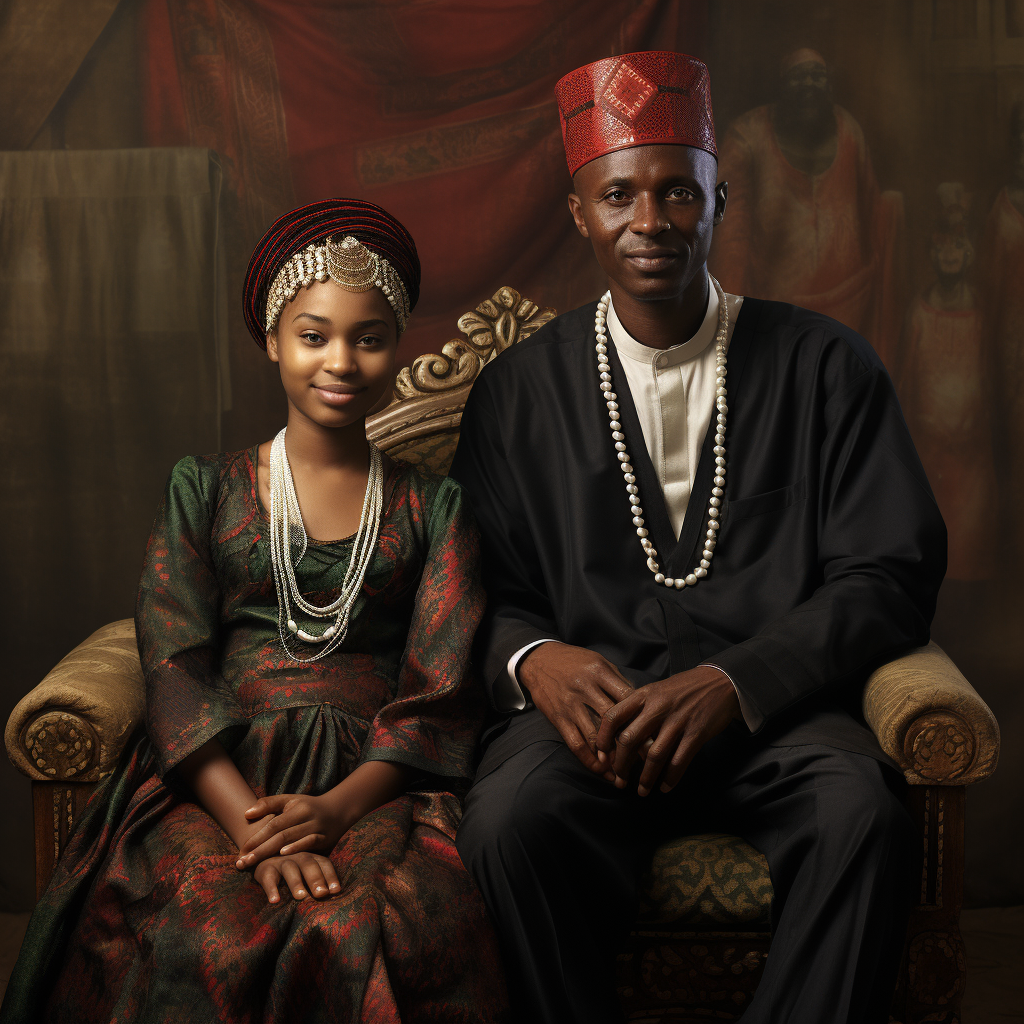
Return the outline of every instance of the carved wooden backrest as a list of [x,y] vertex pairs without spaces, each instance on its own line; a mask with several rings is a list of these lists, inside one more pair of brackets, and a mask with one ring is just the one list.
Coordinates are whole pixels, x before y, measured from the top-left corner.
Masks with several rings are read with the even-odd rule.
[[367,436],[394,458],[434,472],[447,473],[457,444],[463,408],[470,390],[483,366],[513,344],[530,336],[557,314],[554,309],[538,306],[511,287],[505,286],[471,312],[459,317],[458,328],[465,337],[451,340],[444,345],[440,354],[427,354],[417,357],[410,367],[403,368],[396,378],[394,402],[367,419]]

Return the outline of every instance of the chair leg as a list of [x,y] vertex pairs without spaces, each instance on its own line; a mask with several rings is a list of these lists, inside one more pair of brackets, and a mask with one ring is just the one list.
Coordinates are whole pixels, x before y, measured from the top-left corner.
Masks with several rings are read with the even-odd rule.
[[922,863],[919,886],[910,918],[903,964],[892,1011],[893,1020],[908,1024],[960,1024],[960,1011],[966,980],[966,957],[959,925],[963,896],[965,787],[912,786],[908,800],[909,808],[920,826]]

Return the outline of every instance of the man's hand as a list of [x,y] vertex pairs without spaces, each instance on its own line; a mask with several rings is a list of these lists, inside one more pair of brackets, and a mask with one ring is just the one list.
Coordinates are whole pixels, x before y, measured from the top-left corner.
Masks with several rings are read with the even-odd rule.
[[596,744],[599,755],[611,760],[616,785],[623,789],[637,755],[642,755],[645,743],[651,739],[638,785],[639,795],[646,796],[660,780],[662,792],[669,792],[680,780],[691,760],[706,742],[723,731],[732,720],[741,717],[738,699],[730,679],[719,670],[710,666],[698,667],[638,688],[604,713]]
[[585,767],[597,774],[611,777],[609,764],[598,761],[595,744],[597,736],[596,724],[606,712],[633,692],[633,688],[610,662],[590,650],[556,642],[548,642],[537,646],[527,653],[519,665],[518,674],[535,704],[559,732],[567,745]]
[[264,819],[262,827],[253,833],[240,849],[236,867],[241,870],[253,868],[259,862],[278,854],[289,855],[301,852],[317,851],[329,854],[352,822],[348,820],[337,800],[330,799],[329,795],[316,796],[283,794],[263,797],[245,812],[246,818],[253,823]]

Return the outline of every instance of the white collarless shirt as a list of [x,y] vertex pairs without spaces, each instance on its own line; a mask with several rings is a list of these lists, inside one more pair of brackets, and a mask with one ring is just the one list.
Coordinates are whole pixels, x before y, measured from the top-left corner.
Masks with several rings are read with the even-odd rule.
[[[716,377],[715,340],[720,302],[712,285],[704,319],[694,335],[687,340],[664,350],[647,346],[633,338],[620,321],[610,301],[607,319],[608,333],[616,349],[639,418],[646,448],[660,483],[671,524],[678,539],[686,515],[700,452],[715,406]],[[523,710],[527,702],[517,679],[516,668],[525,653],[542,643],[558,641],[538,640],[516,651],[508,661],[507,678],[497,680],[492,693],[498,711]],[[726,344],[728,349],[743,297],[726,293],[729,317]],[[638,557],[643,556],[637,539]],[[609,456],[615,454],[609,444]],[[594,388],[599,384],[595,373]]]
[[[696,333],[686,341],[663,350],[644,345],[632,337],[620,322],[613,305],[609,305],[607,327],[621,364],[638,414],[647,450],[659,481],[675,536],[679,537],[688,506],[701,449],[715,406],[716,377],[715,338],[718,324],[719,300],[715,289],[711,286],[706,314]],[[742,297],[727,295],[729,318],[726,346],[730,343],[736,316],[742,303]]]

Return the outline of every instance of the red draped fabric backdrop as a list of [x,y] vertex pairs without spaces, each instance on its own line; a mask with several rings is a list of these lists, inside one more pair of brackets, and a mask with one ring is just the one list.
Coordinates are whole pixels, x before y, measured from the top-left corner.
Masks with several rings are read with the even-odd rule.
[[[588,247],[575,233],[565,200],[569,185],[552,88],[559,77],[576,66],[613,54],[651,48],[677,49],[701,55],[706,44],[707,0],[491,0],[487,3],[449,0],[149,0],[143,31],[146,129],[151,146],[207,146],[218,154],[239,214],[231,261],[234,312],[248,250],[273,217],[294,205],[345,194],[379,203],[403,221],[416,239],[423,266],[422,297],[399,354],[403,362],[440,347],[455,331],[456,318],[505,283],[562,312],[597,296],[602,284]],[[246,362],[240,324],[235,316],[235,363]],[[236,365],[236,405],[244,399],[246,370]]]

